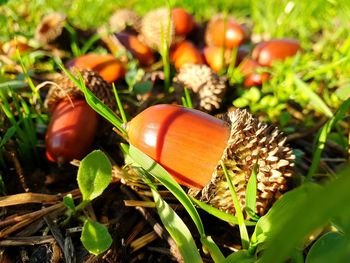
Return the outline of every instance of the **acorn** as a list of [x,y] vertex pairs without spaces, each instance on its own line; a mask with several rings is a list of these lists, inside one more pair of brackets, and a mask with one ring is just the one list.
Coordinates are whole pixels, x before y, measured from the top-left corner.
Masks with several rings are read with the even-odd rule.
[[[208,46],[206,46],[203,50],[204,57],[206,62],[214,72],[218,72],[223,69],[223,63],[224,62],[226,68],[230,63],[232,51],[230,49],[226,49],[224,50],[224,47]],[[239,47],[237,51],[236,59],[235,62],[235,66],[239,65],[246,56],[248,55],[249,51],[244,47]],[[223,52],[224,52],[224,61],[223,61],[222,60]]]
[[180,7],[176,8],[173,8],[171,12],[172,14],[172,18],[174,22],[175,30],[175,35],[177,36],[181,36],[185,37],[193,30],[195,26],[195,22],[194,17],[190,14],[184,9]]
[[138,40],[137,36],[136,36],[126,33],[121,32],[116,34],[115,35],[119,42],[140,62],[140,64],[145,66],[150,65],[154,62],[155,59],[153,51],[147,46],[140,41]]
[[82,159],[88,152],[94,140],[98,125],[99,117],[97,113],[86,103],[84,99],[75,99],[71,100],[65,99],[60,101],[53,111],[50,122],[48,126],[45,138],[46,146],[46,155],[48,160],[53,162],[62,163],[76,159]]
[[79,69],[90,69],[95,71],[106,81],[110,83],[118,80],[123,78],[125,74],[125,69],[121,62],[117,58],[110,54],[103,55],[101,54],[95,54],[92,53],[84,55],[75,58],[67,62],[66,65],[68,68],[75,67]]
[[[158,51],[162,51],[162,39],[164,41],[168,40],[169,48],[174,40],[175,31],[175,27],[174,22],[167,8],[158,8],[147,13],[143,18],[141,24],[141,28],[140,30],[143,42],[148,46]],[[168,23],[170,27],[168,33]]]
[[172,48],[170,52],[170,58],[174,65],[177,70],[181,68],[184,65],[188,63],[193,64],[203,64],[204,60],[200,51],[192,42],[186,40],[179,43],[175,44]]
[[223,211],[234,214],[235,210],[230,190],[221,166],[222,161],[228,170],[229,175],[235,187],[241,206],[245,208],[245,194],[247,184],[256,163],[257,165],[257,186],[256,213],[260,215],[265,214],[270,207],[287,189],[288,184],[293,176],[294,156],[291,149],[285,144],[286,138],[278,129],[260,122],[245,110],[237,109],[228,113],[226,119],[219,119],[200,111],[175,105],[157,105],[144,110],[128,123],[127,129],[130,143],[142,151],[164,167],[174,178],[179,183],[190,188],[189,194],[218,208]]
[[2,50],[8,57],[12,58],[16,56],[16,51],[17,49],[20,54],[23,54],[33,49],[32,48],[32,47],[27,44],[24,40],[18,39],[14,39],[4,43],[2,46]]
[[36,40],[43,45],[48,47],[52,46],[66,50],[70,50],[70,36],[68,30],[64,27],[67,22],[66,17],[63,13],[54,12],[47,15],[43,17],[41,21],[36,28],[35,35]]
[[111,16],[109,20],[109,26],[112,32],[114,32],[118,33],[128,29],[129,28],[133,29],[138,32],[140,29],[141,18],[140,17],[137,13],[130,9],[117,9]]
[[246,30],[238,23],[231,17],[227,17],[226,20],[223,15],[217,15],[212,18],[209,22],[206,29],[205,34],[205,41],[208,46],[220,46],[220,47],[224,46],[229,49],[236,47],[243,43],[246,37]]
[[301,47],[299,41],[292,39],[275,39],[263,42],[256,45],[257,46],[253,49],[252,56],[253,60],[256,60],[260,65],[265,66],[271,66],[275,60],[283,60],[289,57],[294,56],[297,52],[301,50]]
[[192,100],[194,108],[200,109],[205,111],[210,112],[221,107],[222,100],[227,88],[226,82],[226,78],[220,77],[207,66],[205,65],[186,64],[180,68],[179,73],[175,76],[173,81],[174,87],[178,94],[183,94],[183,89],[188,88],[192,93]]
[[[84,95],[67,76],[63,75],[55,80],[56,85],[52,85],[45,99],[45,105],[52,114],[45,138],[46,144],[46,155],[50,161],[61,163],[69,161],[73,159],[79,159],[86,155],[91,146],[96,133],[99,120],[98,114],[88,106],[84,99]],[[89,70],[81,70],[80,72],[87,88],[91,90],[96,96],[112,109],[116,109],[116,104],[111,86],[100,76],[96,72]],[[71,72],[77,77],[77,71]]]
[[259,63],[251,59],[245,58],[240,65],[240,69],[244,77],[244,86],[248,87],[255,86],[260,86],[269,79],[269,74],[266,72],[260,72],[262,73],[257,72],[257,69],[262,67]]

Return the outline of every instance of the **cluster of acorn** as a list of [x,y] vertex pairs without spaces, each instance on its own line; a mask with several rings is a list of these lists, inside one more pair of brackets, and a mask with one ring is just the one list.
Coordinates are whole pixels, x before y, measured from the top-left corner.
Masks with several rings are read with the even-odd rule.
[[[172,83],[176,91],[181,93],[185,87],[191,90],[196,108],[203,111],[189,109],[174,105],[157,105],[144,110],[128,123],[127,128],[130,143],[137,147],[162,165],[181,184],[189,187],[189,194],[230,213],[235,212],[228,184],[223,173],[222,162],[228,168],[229,174],[236,188],[241,205],[245,206],[245,192],[247,183],[256,163],[257,165],[257,194],[256,212],[262,216],[272,204],[287,188],[288,182],[293,174],[294,156],[291,149],[285,143],[286,139],[278,129],[260,122],[245,110],[237,109],[231,112],[223,119],[216,118],[206,113],[220,108],[227,88],[226,78],[216,74],[230,62],[231,53],[237,48],[238,54],[236,64],[240,64],[245,80],[245,86],[259,85],[268,79],[268,75],[259,73],[255,70],[261,66],[270,66],[274,60],[294,55],[301,48],[297,40],[279,39],[264,42],[257,44],[252,53],[252,59],[247,58],[249,52],[242,46],[249,38],[248,30],[232,18],[218,15],[211,19],[205,29],[204,39],[205,44],[200,48],[185,38],[200,26],[188,12],[181,8],[168,9],[162,8],[147,13],[142,19],[132,10],[119,10],[110,18],[108,30],[100,30],[101,37],[112,53],[126,48],[143,67],[150,66],[156,59],[156,53],[160,52],[164,43],[169,43],[171,61],[177,71]],[[78,88],[66,76],[61,76],[50,89],[45,102],[49,110],[52,114],[46,137],[47,159],[59,163],[81,158],[89,151],[99,125],[99,117],[87,104]],[[110,83],[123,79],[126,69],[122,59],[117,59],[114,55],[88,54],[70,60],[66,64],[75,75],[77,69],[81,72],[86,86],[111,108],[115,109],[114,98]],[[64,32],[63,17],[57,13],[44,18],[38,27],[36,36],[44,45],[54,45]],[[114,32],[109,34],[111,27]]]

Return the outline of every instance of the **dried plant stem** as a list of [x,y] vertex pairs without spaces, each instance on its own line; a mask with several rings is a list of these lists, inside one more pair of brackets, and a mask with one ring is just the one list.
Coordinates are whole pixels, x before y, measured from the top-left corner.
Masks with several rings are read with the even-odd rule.
[[54,203],[60,200],[61,199],[59,196],[55,195],[51,195],[35,193],[20,193],[22,194],[8,195],[10,196],[0,197],[0,207],[10,206],[15,205],[31,203]]
[[[165,240],[166,240],[170,247],[170,251],[171,251],[173,256],[177,259],[182,259],[181,255],[176,244],[174,240],[164,228],[157,222],[145,208],[138,206],[134,208],[140,212],[140,213],[144,218],[152,227],[155,233],[160,237]],[[127,195],[130,199],[137,200],[136,196],[128,186],[122,185],[121,187],[121,191]]]
[[21,185],[25,192],[29,192],[29,188],[28,188],[26,180],[24,174],[23,170],[16,154],[14,151],[9,151],[7,154],[8,157],[12,163],[13,163],[18,177]]
[[132,242],[130,245],[130,246],[132,249],[131,253],[133,253],[147,245],[158,238],[159,236],[153,231],[149,233],[148,233]]
[[[58,209],[63,209],[64,207],[63,203],[60,203],[53,205],[31,213],[28,213],[23,215],[12,217],[8,219],[2,220],[0,223],[0,227],[2,227],[7,225],[16,224],[11,227],[0,231],[0,237],[3,237],[27,225],[45,215],[49,213]],[[10,230],[10,228],[12,228],[15,230]]]
[[0,246],[19,246],[38,245],[48,243],[52,243],[55,241],[53,237],[54,236],[49,235],[47,236],[40,236],[20,237],[15,237],[7,238],[4,240],[0,240]]

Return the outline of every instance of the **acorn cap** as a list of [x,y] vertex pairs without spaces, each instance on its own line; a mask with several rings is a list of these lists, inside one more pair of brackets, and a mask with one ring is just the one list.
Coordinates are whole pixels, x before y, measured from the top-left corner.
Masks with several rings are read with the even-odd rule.
[[[105,104],[112,109],[116,109],[116,104],[114,95],[112,89],[111,85],[104,80],[99,74],[94,71],[88,69],[80,70],[79,71],[83,78],[86,87],[90,90]],[[84,98],[83,94],[80,90],[65,74],[61,74],[55,81],[56,85],[51,86],[45,100],[45,105],[51,112],[58,102],[63,99],[68,97],[73,98]],[[72,68],[71,71],[76,78],[77,76],[78,68]]]
[[175,32],[175,28],[173,19],[171,19],[171,12],[166,8],[160,8],[149,12],[143,17],[141,24],[141,32],[144,43],[148,46],[156,50],[160,51],[162,47],[162,38],[164,42],[167,38],[168,24],[170,16],[170,27],[168,39],[169,41],[169,46],[171,45],[174,39]]
[[181,67],[178,74],[174,78],[174,87],[178,93],[182,95],[185,87],[191,90],[193,94],[192,100],[194,108],[209,112],[216,109],[220,108],[223,97],[227,88],[226,82],[226,78],[220,77],[207,66],[206,65],[190,64],[186,64]]
[[44,45],[53,44],[62,34],[64,30],[64,26],[66,22],[66,17],[64,14],[60,13],[54,12],[43,17],[41,21],[37,27],[36,26],[35,39],[37,40],[42,44]]
[[[257,186],[256,213],[263,216],[276,200],[287,190],[287,186],[293,174],[294,161],[295,157],[289,147],[285,145],[286,138],[277,128],[262,123],[245,110],[236,109],[232,112],[228,113],[227,120],[231,127],[231,134],[226,148],[221,159],[225,165],[236,191],[241,207],[245,207],[245,198],[246,188],[248,181],[256,163],[257,163]],[[194,189],[190,189],[189,194],[221,210],[231,214],[235,214],[235,210],[230,190],[224,173],[222,167],[219,162],[216,168],[209,183],[202,190]]]
[[137,13],[132,10],[128,9],[117,9],[111,16],[109,20],[109,25],[112,32],[116,32],[117,33],[122,31],[129,27],[132,28],[138,32],[139,31],[140,31],[141,18],[139,17]]

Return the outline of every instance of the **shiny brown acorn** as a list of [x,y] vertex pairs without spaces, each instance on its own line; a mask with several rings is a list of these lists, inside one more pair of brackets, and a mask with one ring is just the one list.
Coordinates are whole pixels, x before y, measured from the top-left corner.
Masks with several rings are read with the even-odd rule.
[[244,76],[244,86],[248,87],[255,86],[260,86],[269,79],[269,74],[266,72],[260,72],[262,73],[257,72],[257,69],[262,67],[259,63],[251,59],[245,58],[240,65],[240,69],[242,73]]
[[[214,72],[219,72],[222,68],[223,70],[223,63],[222,59],[223,47],[210,46],[206,46],[203,50],[204,57],[206,62]],[[236,61],[235,62],[235,66],[236,66],[241,63],[244,58],[248,55],[249,51],[244,47],[239,47],[237,51]],[[224,61],[226,67],[230,64],[231,54],[231,50],[227,49],[224,52]]]
[[176,8],[172,9],[172,18],[174,22],[175,30],[175,35],[178,36],[185,36],[191,32],[195,26],[195,21],[192,15],[188,13],[185,9],[178,7],[180,8]]
[[256,212],[261,215],[265,213],[275,200],[279,198],[283,192],[287,190],[287,181],[293,174],[294,156],[291,149],[285,145],[285,138],[278,129],[267,125],[260,122],[245,110],[236,109],[228,114],[226,119],[222,120],[200,111],[175,105],[157,105],[144,110],[128,123],[127,130],[131,144],[142,151],[160,164],[181,184],[190,187],[189,194],[206,202],[230,214],[235,212],[229,187],[220,163],[225,163],[241,204],[245,207],[245,191],[249,178],[256,163],[258,164],[257,175],[257,193]]
[[170,57],[175,66],[176,69],[180,69],[183,65],[188,64],[203,64],[204,60],[200,51],[192,42],[186,40],[176,44],[175,45],[171,50],[170,53]]
[[105,55],[99,54],[95,54],[92,53],[84,55],[75,58],[69,61],[66,65],[68,67],[75,67],[79,69],[90,69],[97,72],[104,80],[110,83],[118,80],[123,78],[125,74],[125,68],[117,58],[110,54]]
[[130,34],[121,32],[116,34],[116,37],[125,48],[130,51],[135,58],[139,61],[141,65],[145,65],[145,66],[149,65],[153,63],[155,59],[153,51],[147,46],[140,41],[138,40],[137,36],[132,35]]
[[64,99],[56,105],[52,113],[51,120],[47,130],[45,139],[46,145],[46,155],[49,160],[53,162],[61,163],[75,159],[79,159],[83,158],[90,148],[95,137],[99,118],[98,114],[82,99],[74,99],[71,101],[67,99]]
[[[191,187],[203,188],[209,181],[213,171],[220,159],[229,137],[230,131],[225,122],[203,112],[172,105],[157,105],[147,109],[133,119],[128,125],[128,132],[130,143],[147,154],[152,158],[164,166],[175,178],[178,182]],[[210,149],[204,154],[197,154],[207,148],[210,144]]]
[[288,57],[293,56],[302,49],[301,48],[299,41],[292,39],[274,39],[268,41],[262,42],[256,45],[252,53],[252,58],[257,61],[260,65],[265,66],[271,66],[275,60],[282,60]]
[[[85,101],[83,93],[80,90],[65,74],[61,74],[55,80],[55,84],[51,86],[47,95],[44,103],[50,114],[51,112],[51,117],[46,134],[46,155],[49,160],[54,162],[61,163],[68,162],[75,158],[80,159],[87,154],[93,142],[95,136],[99,117],[95,111],[89,107]],[[116,104],[111,86],[97,73],[91,70],[80,70],[74,69],[71,73],[77,77],[78,71],[84,82],[85,86],[101,100],[105,104],[115,111]]]
[[236,47],[243,43],[246,37],[246,33],[244,28],[232,18],[228,18],[226,19],[222,16],[218,16],[211,19],[207,26],[205,34],[205,38],[207,45],[212,46],[212,45],[221,47],[224,46],[229,49]]

